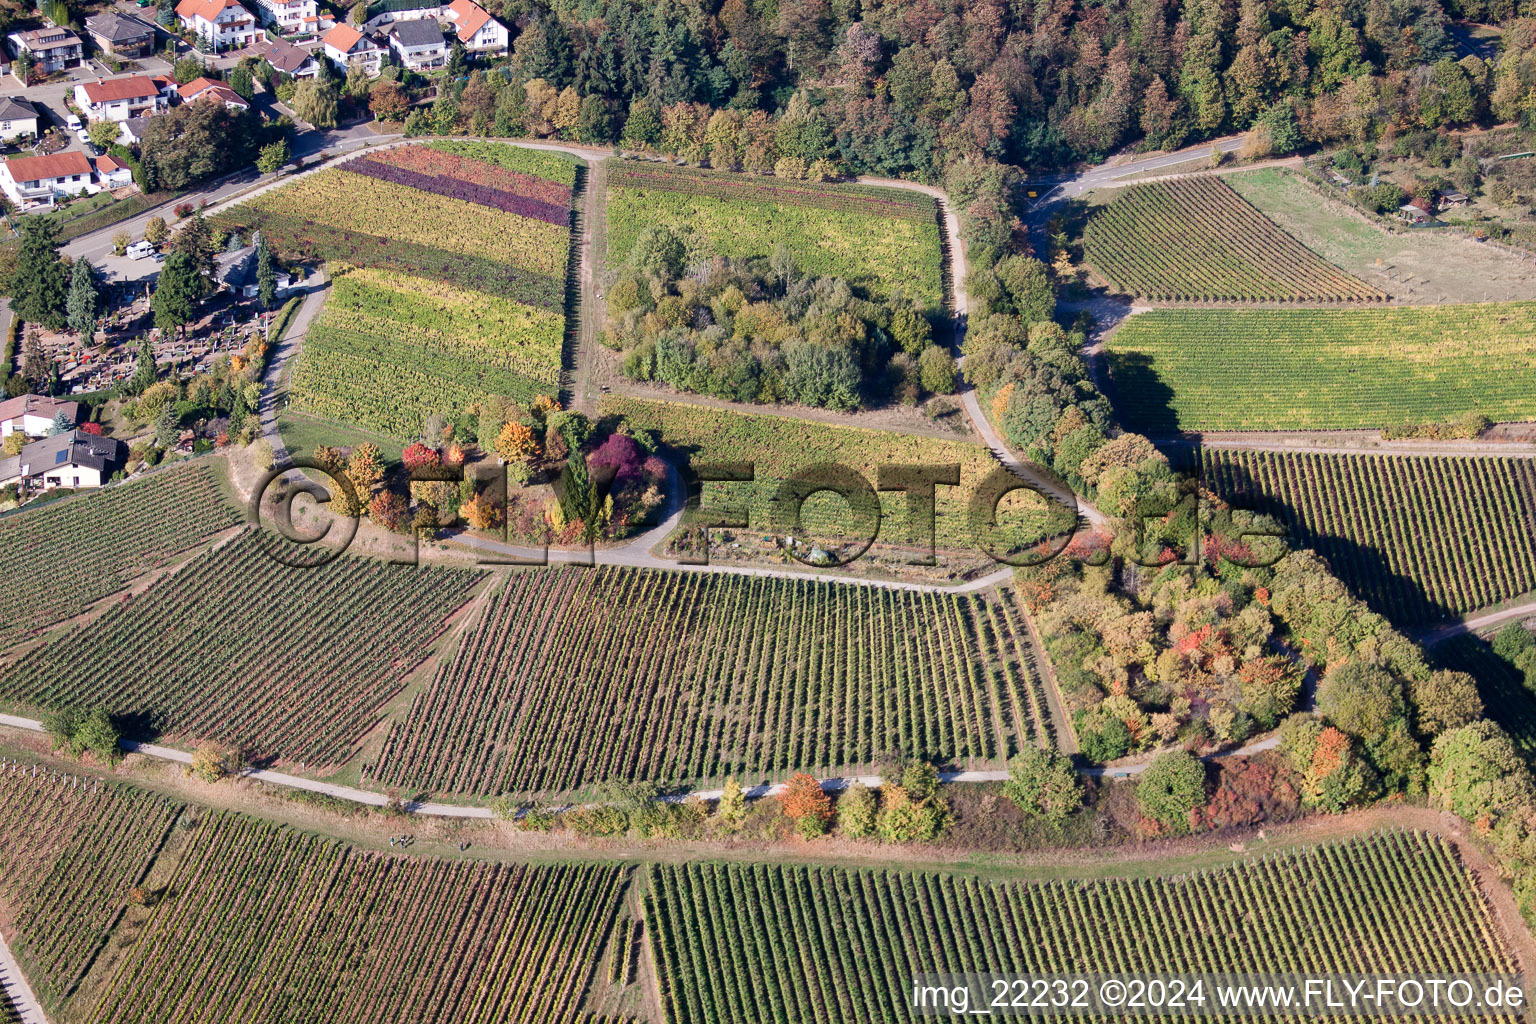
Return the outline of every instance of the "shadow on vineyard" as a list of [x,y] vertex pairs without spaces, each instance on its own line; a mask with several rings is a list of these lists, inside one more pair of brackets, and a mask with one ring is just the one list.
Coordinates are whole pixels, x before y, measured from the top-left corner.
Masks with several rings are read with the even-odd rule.
[[[1305,517],[1293,505],[1273,495],[1242,466],[1231,463],[1224,468],[1221,480],[1209,476],[1202,482],[1236,507],[1270,515],[1286,525],[1290,546],[1312,549],[1327,560],[1336,575],[1360,598],[1402,630],[1455,619],[1458,613],[1432,598],[1421,582],[1393,570],[1386,554],[1375,547],[1329,533],[1312,529]],[[1359,500],[1354,495],[1342,493],[1324,498],[1339,503]]]
[[1477,682],[1478,691],[1487,712],[1509,735],[1528,764],[1536,765],[1536,695],[1526,688],[1523,674],[1516,666],[1496,652],[1488,641],[1474,634],[1464,634],[1449,639],[1431,649],[1436,667],[1470,673]]
[[1127,422],[1127,428],[1154,438],[1175,435],[1180,429],[1177,413],[1171,404],[1175,393],[1162,379],[1153,366],[1152,360],[1146,353],[1105,350],[1110,378],[1105,389],[1108,397],[1115,408]]

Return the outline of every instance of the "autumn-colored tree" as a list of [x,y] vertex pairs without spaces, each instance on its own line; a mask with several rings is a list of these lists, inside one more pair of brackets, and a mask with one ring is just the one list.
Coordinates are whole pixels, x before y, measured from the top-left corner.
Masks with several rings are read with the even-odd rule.
[[317,466],[329,473],[336,474],[343,472],[346,466],[346,458],[338,448],[325,445],[318,445],[311,456]]
[[460,506],[459,512],[473,529],[486,530],[494,529],[501,524],[501,509],[482,496],[477,495]]
[[404,496],[396,492],[386,490],[375,495],[368,506],[369,517],[374,523],[387,530],[400,533],[410,521],[410,512],[408,503]]
[[748,811],[744,790],[739,781],[734,778],[727,778],[716,811],[716,815],[723,826],[728,829],[735,829],[745,822]]
[[347,464],[347,475],[357,490],[360,499],[366,502],[373,488],[384,477],[384,469],[382,453],[378,446],[372,443],[364,443],[354,447]]
[[506,423],[497,437],[494,446],[495,453],[507,462],[526,462],[535,457],[539,450],[539,443],[533,429],[527,425],[516,421]]
[[402,451],[402,463],[408,472],[414,472],[420,469],[439,466],[442,461],[437,450],[418,442],[410,445]]
[[466,458],[466,454],[463,448],[456,443],[449,443],[442,454],[442,462],[445,466],[456,469],[463,466]]
[[803,772],[792,775],[780,797],[785,816],[797,822],[806,817],[814,818],[824,826],[833,818],[833,802],[813,776]]

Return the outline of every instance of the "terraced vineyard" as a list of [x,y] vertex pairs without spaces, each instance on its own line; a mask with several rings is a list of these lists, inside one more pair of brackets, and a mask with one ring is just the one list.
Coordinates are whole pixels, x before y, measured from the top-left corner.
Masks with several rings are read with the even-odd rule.
[[1206,485],[1238,506],[1276,514],[1307,545],[1326,557],[1337,574],[1361,597],[1399,624],[1408,625],[1456,616],[1536,589],[1536,459],[1393,456],[1246,451],[1206,448],[1201,453]]
[[601,945],[617,913],[628,881],[628,869],[610,864],[527,866],[373,853],[242,816],[209,813],[187,845],[165,898],[142,928],[91,1019],[106,1024],[232,1021],[259,1024],[304,1020],[343,1024],[410,1021],[426,1024],[534,1024],[577,1019],[578,1001],[599,963]]
[[320,171],[268,192],[216,216],[218,225],[248,231],[258,227],[280,252],[442,280],[460,288],[483,292],[537,308],[558,312],[563,308],[570,237],[568,216],[551,223],[552,184],[569,207],[569,184],[546,181],[529,185],[532,175],[454,153],[429,150],[410,167],[402,164],[411,158],[390,150],[387,155]]
[[308,335],[292,381],[293,409],[400,439],[414,439],[430,414],[452,419],[493,393],[524,401],[558,392],[562,368],[572,195],[577,163],[567,157],[494,143],[455,142],[390,148],[315,174],[257,197],[218,218],[226,227],[259,228],[281,251],[332,261],[336,282],[322,314]]
[[221,741],[244,746],[249,752],[322,767],[345,760],[355,742],[379,721],[382,706],[401,689],[406,675],[425,658],[433,640],[482,574],[467,570],[389,565],[365,558],[343,557],[318,568],[289,568],[276,562],[251,532],[198,558],[137,597],[125,601],[82,629],[27,654],[0,677],[0,699],[39,709],[104,706],[129,718],[139,732],[162,732],[173,742]]
[[1089,220],[1084,232],[1085,261],[1120,290],[1157,301],[1247,302],[1275,301],[1350,302],[1383,300],[1386,295],[1325,261],[1281,229],[1217,177],[1200,177],[1124,188]]
[[652,164],[614,162],[608,166],[608,262],[612,269],[623,264],[646,225],[663,224],[694,232],[712,253],[737,259],[768,258],[780,244],[790,251],[801,269],[820,275],[837,276],[868,290],[876,298],[904,297],[934,311],[943,305],[942,254],[936,201],[931,197],[903,190],[856,185],[805,183]]
[[603,568],[514,572],[430,686],[392,730],[371,776],[386,785],[458,793],[557,793],[608,780],[697,782],[727,775],[765,776],[803,769],[832,776],[888,756],[924,756],[968,764],[996,763],[1023,743],[1050,743],[1050,727],[1040,685],[1029,670],[1023,621],[1011,593],[954,597],[862,586],[695,573]]
[[40,999],[57,1000],[69,993],[83,975],[118,916],[128,905],[129,890],[141,881],[182,809],[161,796],[75,777],[10,761],[0,767],[0,901],[19,930],[13,949],[25,967],[28,980]]
[[0,519],[0,557],[16,578],[46,581],[45,585],[0,587],[0,644],[8,645],[81,612],[95,602],[128,586],[133,580],[216,533],[243,521],[240,513],[222,499],[215,473],[204,463],[157,472],[143,481],[114,486]]
[[354,425],[406,441],[420,434],[425,417],[434,412],[452,419],[490,394],[508,395],[526,404],[539,394],[555,397],[559,390],[564,315],[424,278],[356,268],[333,279],[333,291],[306,338],[289,388],[293,409]]
[[1447,421],[1473,412],[1497,421],[1536,420],[1536,302],[1363,309],[1155,310],[1128,318],[1105,342],[1116,407],[1131,428],[1157,437],[1182,430],[1352,429]]
[[[882,468],[901,465],[960,465],[960,485],[937,487],[935,534],[939,550],[975,554],[977,549],[967,507],[982,480],[998,466],[987,448],[968,441],[950,441],[855,427],[836,426],[775,416],[742,414],[686,404],[604,396],[600,403],[601,414],[623,416],[634,428],[654,430],[683,457],[695,463],[753,463],[756,479],[749,483],[705,483],[703,504],[721,509],[746,502],[753,532],[771,531],[779,516],[778,490],[783,481],[815,465],[829,463],[855,470],[875,487]],[[1016,491],[1000,505],[1000,519],[1019,543],[1054,534],[1068,526],[1071,517],[1032,492]],[[900,491],[881,492],[882,527],[870,554],[905,557],[912,547],[906,498]],[[808,501],[802,510],[805,533],[829,541],[852,535],[857,524],[845,500],[829,496]]]
[[1445,972],[1509,972],[1515,968],[1483,896],[1446,841],[1416,833],[1391,832],[1171,878],[1057,882],[1030,885],[937,874],[762,864],[669,864],[650,867],[647,919],[667,1019],[675,1024],[776,1021],[899,1022],[921,1020],[911,1007],[912,978],[942,963],[946,971],[1049,975],[1064,971],[1157,973],[1175,963],[1181,971],[1219,973],[1304,971],[1413,972],[1432,962]]

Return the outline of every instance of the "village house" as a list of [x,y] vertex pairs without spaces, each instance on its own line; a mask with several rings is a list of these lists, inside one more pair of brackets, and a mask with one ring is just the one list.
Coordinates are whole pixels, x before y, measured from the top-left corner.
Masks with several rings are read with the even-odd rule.
[[286,34],[296,34],[311,35],[329,28],[335,24],[335,18],[327,11],[320,11],[315,0],[255,0],[256,6],[264,24]]
[[362,66],[369,76],[376,76],[380,73],[385,50],[372,36],[363,33],[349,25],[337,24],[321,39],[324,55],[344,74],[351,66]]
[[275,39],[261,47],[266,60],[274,69],[293,78],[306,78],[315,77],[319,72],[319,64],[312,53],[281,39]]
[[453,25],[459,41],[469,53],[483,55],[503,54],[508,51],[510,38],[508,29],[472,0],[453,0],[446,11],[446,16]]
[[183,102],[212,101],[221,102],[230,109],[247,110],[250,105],[247,101],[226,84],[204,77],[200,77],[179,86],[179,94]]
[[8,35],[9,49],[14,57],[19,58],[25,53],[33,60],[35,68],[46,73],[51,73],[79,66],[83,58],[83,45],[78,36],[66,29],[51,27],[14,33]]
[[17,484],[33,489],[49,490],[60,487],[75,488],[96,488],[102,486],[125,461],[127,446],[115,439],[71,430],[25,445],[19,455],[0,460],[0,487]]
[[147,116],[130,118],[121,122],[118,140],[122,145],[136,148],[142,143],[147,127],[154,118]]
[[[257,248],[255,243],[218,256],[214,278],[218,288],[225,289],[242,298],[255,298],[259,292]],[[285,271],[274,270],[276,292],[279,297],[287,297],[295,289],[295,283],[291,275]]]
[[13,202],[24,207],[39,203],[52,204],[55,196],[64,194],[75,195],[95,190],[92,180],[94,173],[89,160],[82,151],[74,150],[43,156],[11,158],[0,164],[0,187]]
[[136,75],[117,79],[100,79],[75,85],[73,100],[75,105],[88,121],[107,120],[119,123],[133,117],[152,116],[168,109],[169,101],[160,84],[150,76]]
[[397,21],[389,25],[384,31],[390,47],[404,67],[416,71],[442,67],[446,62],[448,50],[443,33],[435,21],[428,19]]
[[94,159],[95,170],[99,183],[105,188],[115,189],[129,186],[133,184],[133,177],[131,167],[111,155],[105,154]]
[[79,405],[75,402],[32,394],[25,394],[0,402],[0,438],[5,438],[18,431],[28,438],[41,438],[48,435],[60,413],[70,428],[74,427],[78,419]]
[[13,97],[0,97],[0,141],[13,142],[21,139],[34,138],[39,134],[38,112],[34,105],[25,99]]
[[89,17],[85,20],[85,28],[99,50],[119,57],[138,58],[151,55],[155,49],[156,31],[153,26],[134,17],[109,10]]
[[252,14],[236,0],[182,0],[176,7],[176,13],[183,28],[193,32],[208,43],[217,52],[244,47],[260,41],[265,37]]

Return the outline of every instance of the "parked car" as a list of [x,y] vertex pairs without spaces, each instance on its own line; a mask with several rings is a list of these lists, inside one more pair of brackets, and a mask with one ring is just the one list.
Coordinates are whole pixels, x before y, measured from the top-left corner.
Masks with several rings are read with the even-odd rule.
[[146,240],[142,240],[127,247],[126,254],[128,257],[135,260],[154,255],[156,251],[155,246]]
[[82,132],[84,128],[82,121],[76,114],[70,113],[66,118],[65,122],[67,127],[72,131],[78,133]]

